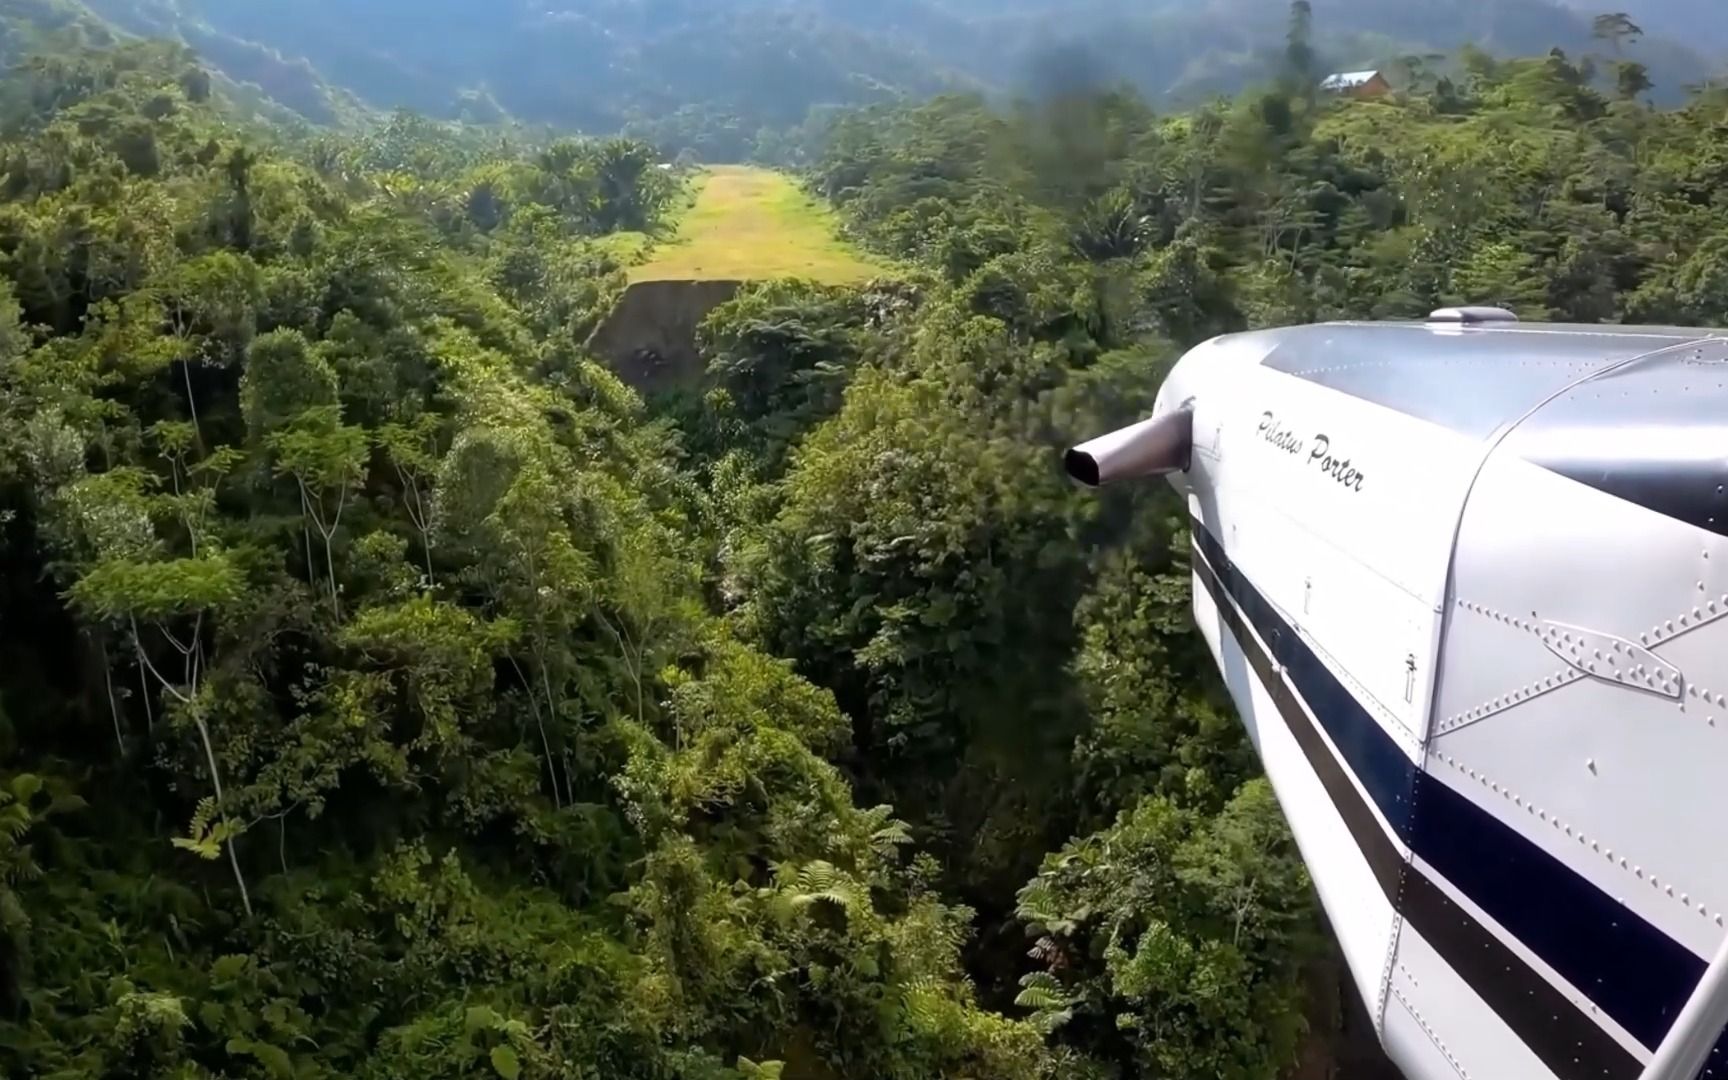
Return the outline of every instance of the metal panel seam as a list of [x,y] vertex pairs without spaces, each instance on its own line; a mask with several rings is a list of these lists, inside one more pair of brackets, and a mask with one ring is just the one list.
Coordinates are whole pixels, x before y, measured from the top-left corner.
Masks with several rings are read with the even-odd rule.
[[[1454,602],[1457,590],[1458,549],[1463,527],[1477,486],[1492,459],[1514,432],[1549,405],[1580,386],[1664,353],[1695,347],[1704,338],[1694,338],[1683,343],[1667,346],[1613,363],[1598,371],[1588,373],[1557,390],[1500,430],[1486,442],[1463,494],[1454,523],[1441,602],[1437,611],[1437,637],[1433,656],[1436,676],[1431,683],[1419,770],[1427,773],[1430,759],[1434,757],[1435,722],[1445,682],[1446,654],[1454,620]],[[1415,817],[1422,786],[1419,782],[1412,794],[1412,823]],[[1383,1033],[1387,994],[1383,991],[1379,1020]],[[1404,882],[1401,874],[1399,902],[1394,909],[1402,913],[1404,901]],[[1401,936],[1402,918],[1400,913],[1394,942]],[[1391,989],[1389,965],[1385,988]]]
[[1427,713],[1429,719],[1424,731],[1423,765],[1425,766],[1433,738],[1433,719],[1439,704],[1444,678],[1447,645],[1452,630],[1459,543],[1463,526],[1476,488],[1489,463],[1507,440],[1525,423],[1553,402],[1581,386],[1656,356],[1695,347],[1709,338],[1696,337],[1683,342],[1627,358],[1585,375],[1557,390],[1500,430],[1486,443],[1464,492],[1454,524],[1441,602],[1436,612],[1439,617],[1438,636],[1434,656],[1436,676],[1431,685]]

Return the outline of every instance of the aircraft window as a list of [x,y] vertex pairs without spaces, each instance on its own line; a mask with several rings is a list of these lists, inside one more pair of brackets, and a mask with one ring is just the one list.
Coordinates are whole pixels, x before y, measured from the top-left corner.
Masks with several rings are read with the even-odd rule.
[[[1674,339],[1630,335],[1500,332],[1480,333],[1481,349],[1461,352],[1424,326],[1396,324],[1370,327],[1316,326],[1286,335],[1264,362],[1266,366],[1482,440],[1590,372],[1656,349]],[[1472,392],[1458,393],[1462,381]]]

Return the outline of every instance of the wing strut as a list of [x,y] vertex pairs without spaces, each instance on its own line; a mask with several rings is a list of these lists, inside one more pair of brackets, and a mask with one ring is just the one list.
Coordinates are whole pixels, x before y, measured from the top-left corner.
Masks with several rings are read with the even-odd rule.
[[1715,956],[1640,1080],[1694,1080],[1706,1064],[1711,1051],[1728,1026],[1728,937],[1726,935]]

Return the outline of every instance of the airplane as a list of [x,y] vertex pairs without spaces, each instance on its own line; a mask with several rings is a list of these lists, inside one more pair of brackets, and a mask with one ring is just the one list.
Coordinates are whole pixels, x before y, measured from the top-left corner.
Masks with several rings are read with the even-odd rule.
[[1163,475],[1186,497],[1193,530],[1193,613],[1272,783],[1386,1054],[1411,1080],[1728,1078],[1728,845],[1715,830],[1728,820],[1728,330],[1523,323],[1502,308],[1461,307],[1408,323],[1332,323],[1225,335],[1194,348],[1174,366],[1146,421],[1067,451],[1066,471],[1086,486]]

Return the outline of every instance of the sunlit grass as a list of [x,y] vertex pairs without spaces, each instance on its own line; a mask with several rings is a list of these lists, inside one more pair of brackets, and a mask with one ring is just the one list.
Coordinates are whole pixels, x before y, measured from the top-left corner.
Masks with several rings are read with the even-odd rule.
[[597,249],[614,259],[618,264],[628,266],[645,261],[651,255],[653,248],[652,238],[646,232],[626,231],[609,234],[596,238],[592,242]]
[[856,283],[883,274],[884,267],[870,261],[838,237],[838,224],[832,212],[798,189],[790,177],[768,170],[743,166],[715,166],[698,179],[699,192],[693,206],[680,218],[675,235],[657,247],[650,260],[630,270],[631,281],[676,280],[735,280],[752,281],[796,277],[832,284]]

